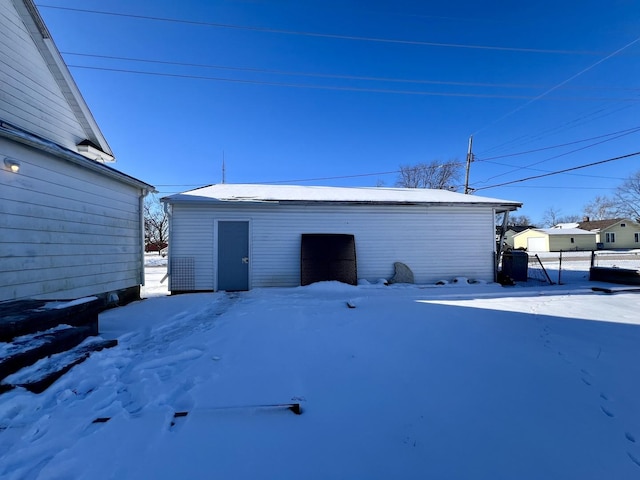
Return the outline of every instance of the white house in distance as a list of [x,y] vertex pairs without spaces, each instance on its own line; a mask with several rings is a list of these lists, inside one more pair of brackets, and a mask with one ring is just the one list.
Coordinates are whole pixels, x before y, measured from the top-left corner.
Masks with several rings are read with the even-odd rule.
[[116,293],[122,301],[139,296],[139,288],[143,281],[143,239],[142,202],[152,186],[105,165],[115,160],[113,154],[69,72],[32,0],[0,0],[0,166],[0,301],[28,299],[70,299],[93,295],[115,298]]
[[441,190],[387,188],[357,188],[224,184],[217,184],[162,198],[170,213],[169,288],[172,293],[191,291],[242,290],[260,287],[288,287],[311,283],[315,280],[348,278],[354,284],[353,275],[371,282],[394,275],[394,262],[403,262],[413,271],[416,283],[428,283],[460,276],[494,282],[496,249],[494,220],[496,213],[515,210],[522,205],[518,202],[468,195]]

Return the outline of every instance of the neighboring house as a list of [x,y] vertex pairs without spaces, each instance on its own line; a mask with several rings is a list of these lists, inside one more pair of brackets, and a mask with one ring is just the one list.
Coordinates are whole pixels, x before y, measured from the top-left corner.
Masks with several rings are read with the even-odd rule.
[[[514,248],[513,238],[516,234],[520,233],[528,229],[533,229],[537,227],[529,225],[531,226],[508,225],[506,229],[504,236],[504,244],[508,247]],[[500,233],[502,227],[498,227],[498,232]]]
[[26,299],[69,299],[95,295],[126,300],[138,296],[143,279],[143,246],[142,205],[144,197],[154,187],[103,164],[114,161],[113,154],[83,99],[32,0],[0,0],[0,190],[0,301]]
[[440,190],[389,188],[355,188],[218,184],[163,198],[170,211],[169,288],[173,293],[187,291],[242,290],[260,287],[289,287],[304,284],[308,265],[320,257],[325,258],[313,268],[334,265],[348,269],[357,266],[357,278],[373,281],[394,275],[394,262],[404,262],[413,272],[416,283],[429,283],[460,276],[494,282],[495,270],[495,213],[516,210],[522,203],[468,195]]
[[514,235],[513,240],[515,249],[525,249],[530,252],[555,252],[573,250],[594,250],[596,247],[596,237],[595,233],[575,228],[550,228],[546,229],[529,229]]
[[576,222],[571,222],[567,223],[559,223],[549,228],[556,229],[574,229],[579,228],[579,224]]
[[595,233],[598,248],[611,249],[621,249],[640,248],[640,224],[628,219],[620,218],[605,220],[590,221],[586,217],[584,222],[579,223],[578,228]]

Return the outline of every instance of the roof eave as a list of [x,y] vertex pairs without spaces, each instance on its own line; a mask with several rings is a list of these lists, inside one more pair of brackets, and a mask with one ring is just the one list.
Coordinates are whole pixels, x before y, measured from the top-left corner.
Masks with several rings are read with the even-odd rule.
[[89,159],[80,154],[52,142],[16,128],[7,128],[8,124],[0,121],[0,136],[50,154],[74,164],[101,174],[113,179],[145,191],[149,193],[157,193],[155,187],[149,184],[117,170],[104,164]]
[[478,202],[402,202],[380,201],[338,201],[316,200],[278,200],[256,199],[244,199],[240,200],[228,199],[221,199],[191,195],[178,194],[171,196],[163,197],[160,201],[171,204],[210,204],[230,206],[263,205],[267,204],[292,205],[302,205],[306,206],[317,205],[347,206],[364,205],[410,206],[436,206],[440,207],[444,206],[487,207],[495,208],[497,213],[501,213],[507,211],[514,211],[521,207],[522,203],[506,204],[501,204]]

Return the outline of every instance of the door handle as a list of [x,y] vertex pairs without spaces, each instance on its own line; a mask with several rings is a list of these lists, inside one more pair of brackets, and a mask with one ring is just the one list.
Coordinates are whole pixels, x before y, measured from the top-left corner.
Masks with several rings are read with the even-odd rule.
[[248,264],[249,262],[249,258],[247,257],[243,257],[242,259],[242,263],[244,264]]

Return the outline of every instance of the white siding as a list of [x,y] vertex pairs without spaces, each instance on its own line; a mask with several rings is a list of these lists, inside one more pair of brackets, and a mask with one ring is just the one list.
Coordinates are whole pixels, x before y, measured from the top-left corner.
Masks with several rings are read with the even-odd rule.
[[212,290],[216,288],[215,222],[219,220],[248,220],[250,224],[250,288],[274,286],[296,286],[300,284],[300,243],[302,233],[338,233],[355,235],[358,273],[358,278],[372,281],[393,276],[393,263],[399,261],[407,264],[413,271],[417,283],[429,283],[460,276],[492,281],[494,277],[494,239],[493,208],[486,206],[471,207],[427,206],[340,205],[324,206],[267,205],[222,207],[178,204],[173,206],[170,257],[195,257],[195,290]]
[[24,24],[18,15],[11,0],[0,0],[0,86],[0,119],[75,151],[77,143],[88,137],[70,107],[42,56],[33,41]]
[[0,301],[24,298],[72,298],[103,293],[136,286],[141,283],[142,244],[139,200],[140,190],[44,153],[0,138],[0,153],[18,159],[22,165],[17,175],[0,168]]

